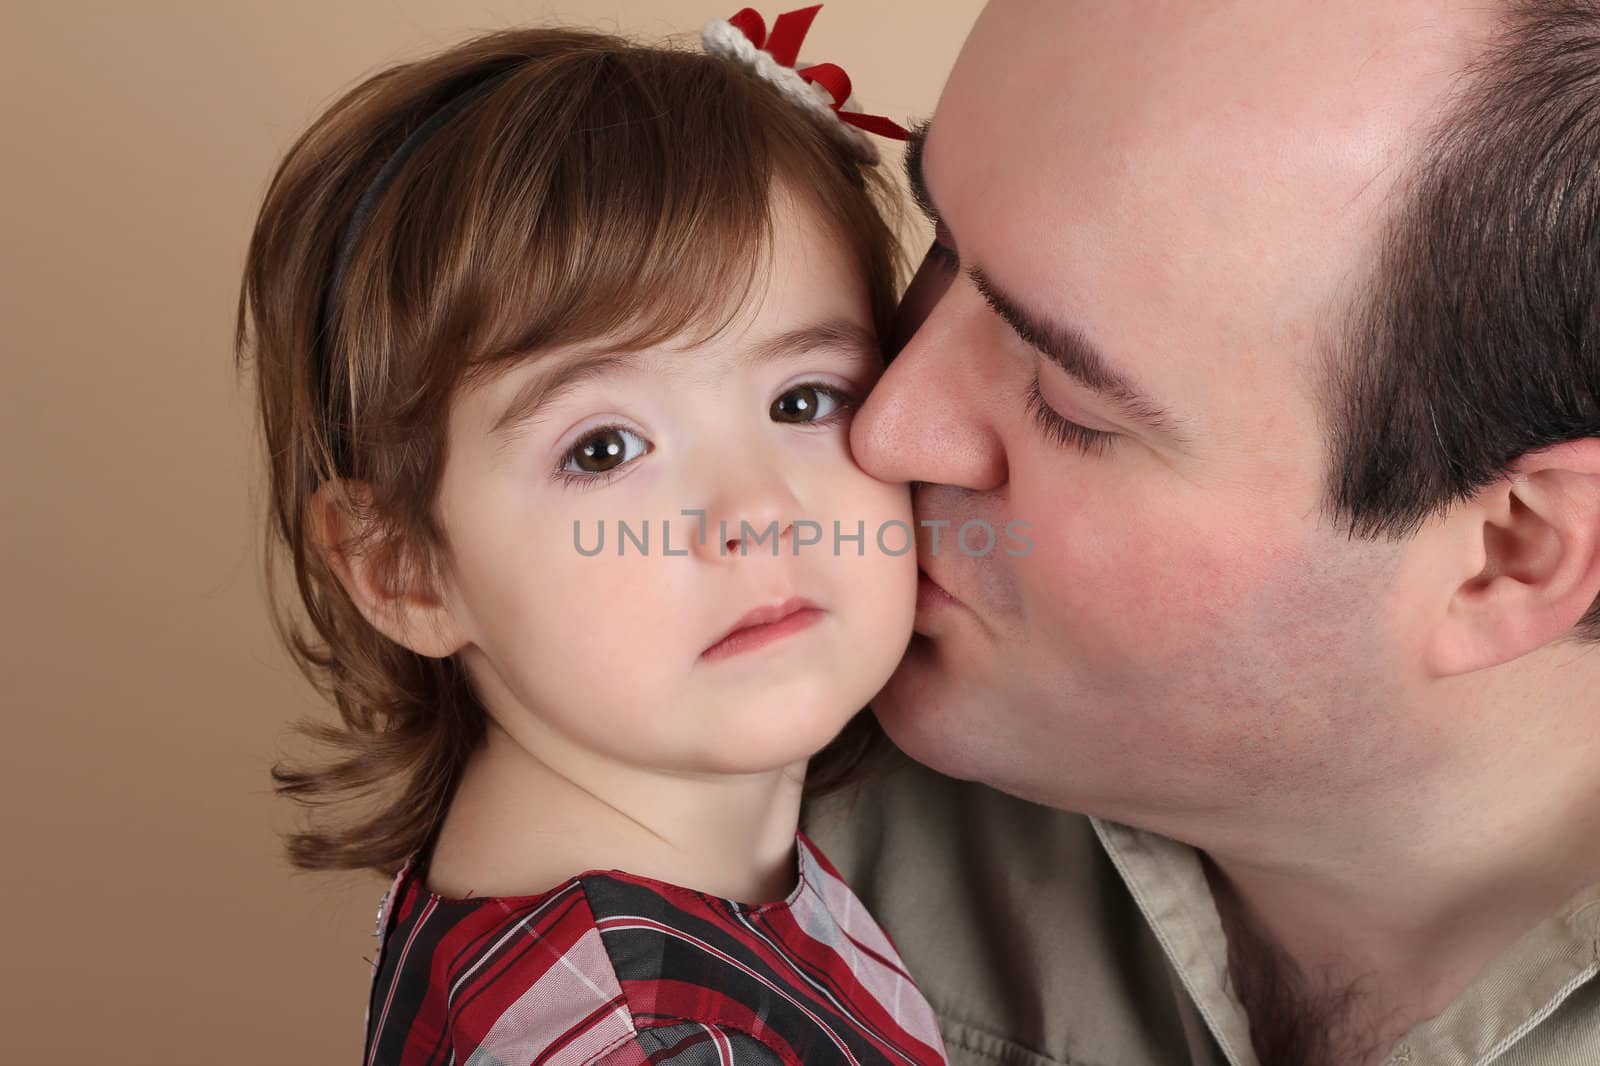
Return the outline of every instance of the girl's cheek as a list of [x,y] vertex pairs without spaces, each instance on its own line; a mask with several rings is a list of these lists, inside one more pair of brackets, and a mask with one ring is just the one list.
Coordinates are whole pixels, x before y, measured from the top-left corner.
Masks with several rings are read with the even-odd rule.
[[882,482],[863,474],[856,474],[848,486],[841,486],[839,499],[852,501],[856,513],[840,512],[839,517],[853,524],[856,519],[864,520],[870,537],[881,524],[896,521],[910,523],[913,514],[910,488],[907,484]]

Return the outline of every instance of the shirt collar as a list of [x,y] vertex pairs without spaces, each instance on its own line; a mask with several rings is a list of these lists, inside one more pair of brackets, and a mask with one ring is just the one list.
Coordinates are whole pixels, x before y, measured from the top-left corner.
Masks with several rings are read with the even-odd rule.
[[1251,1041],[1248,1017],[1227,980],[1227,940],[1196,850],[1184,844],[1151,833],[1092,817],[1094,829],[1189,995],[1231,1066],[1259,1066]]
[[[1496,959],[1441,1013],[1416,1025],[1393,1049],[1387,1063],[1438,1066],[1483,1066],[1535,1030],[1573,994],[1600,975],[1600,884],[1580,893]],[[1091,819],[1098,837],[1165,952],[1173,968],[1231,1066],[1259,1066],[1250,1038],[1249,1021],[1227,978],[1227,940],[1196,849],[1152,833],[1100,819]]]

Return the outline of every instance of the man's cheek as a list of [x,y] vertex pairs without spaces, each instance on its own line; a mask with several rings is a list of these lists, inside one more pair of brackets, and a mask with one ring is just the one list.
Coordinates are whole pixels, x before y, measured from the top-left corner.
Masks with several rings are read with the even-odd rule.
[[1208,528],[1204,519],[1174,513],[1156,514],[1125,503],[1118,509],[1108,504],[1104,509],[1083,508],[1057,514],[1044,530],[1034,533],[1034,550],[1018,569],[1024,588],[1033,587],[1049,599],[1059,622],[1076,631],[1076,639],[1109,655],[1167,658],[1183,655],[1201,644],[1214,644],[1249,598],[1257,579],[1251,546],[1227,531]]

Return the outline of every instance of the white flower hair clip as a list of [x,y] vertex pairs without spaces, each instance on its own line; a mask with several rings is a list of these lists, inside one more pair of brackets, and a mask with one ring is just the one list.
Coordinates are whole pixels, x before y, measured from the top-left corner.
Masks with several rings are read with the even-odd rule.
[[815,114],[830,129],[843,139],[863,162],[875,165],[880,157],[875,144],[865,135],[869,132],[889,139],[909,140],[909,131],[886,117],[855,111],[850,77],[838,64],[824,63],[796,68],[800,47],[822,4],[780,14],[769,33],[762,17],[754,8],[744,8],[730,18],[709,21],[702,32],[702,43],[709,53],[739,61],[780,90],[784,95]]

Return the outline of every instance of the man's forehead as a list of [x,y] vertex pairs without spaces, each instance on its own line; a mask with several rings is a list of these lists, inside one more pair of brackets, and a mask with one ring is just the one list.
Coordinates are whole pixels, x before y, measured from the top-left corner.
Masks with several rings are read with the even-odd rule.
[[1149,0],[993,0],[976,23],[939,104],[939,118],[971,112],[998,137],[1027,137],[1075,154],[1095,145],[1135,166],[1150,150],[1175,162],[1182,151],[1218,161],[1295,166],[1290,154],[1308,152],[1334,161],[1351,152],[1373,155],[1424,121],[1480,46],[1496,18],[1494,5],[1428,0],[1241,0],[1231,3],[1156,3]]
[[962,251],[1015,277],[1050,279],[1069,316],[1090,321],[1093,309],[1072,302],[1111,296],[1094,263],[1114,263],[1140,306],[1171,298],[1171,314],[1195,315],[1182,299],[1220,291],[1219,279],[1242,279],[1252,300],[1297,314],[1325,296],[1362,258],[1423,130],[1494,24],[1489,13],[1430,0],[1243,0],[1237,3],[1155,3],[1144,0],[994,0],[976,23],[935,111],[925,162],[930,185]]
[[922,161],[928,187],[964,263],[978,267],[1034,310],[1079,330],[1114,362],[1200,420],[1258,444],[1277,431],[1263,405],[1285,413],[1308,410],[1323,333],[1365,277],[1391,196],[1423,129],[1487,32],[1428,23],[1421,3],[1374,4],[1360,0],[1158,4],[1135,0],[995,0],[975,25],[936,108]]
[[[1323,64],[1335,80],[1339,70],[1392,55],[1404,66],[1423,60],[1432,52],[1455,53],[1475,45],[1508,11],[1503,0],[1213,0],[1161,0],[990,0],[970,32],[966,45],[1004,53],[1025,64],[1036,58],[1057,63],[1059,76],[1071,79],[1075,69],[1059,62],[1067,55],[1096,68],[1127,67],[1134,81],[1160,81],[1167,72],[1221,67],[1236,76],[1219,90],[1248,89],[1257,73],[1286,69],[1308,84],[1318,82]],[[1382,74],[1379,67],[1368,67],[1369,74]]]

